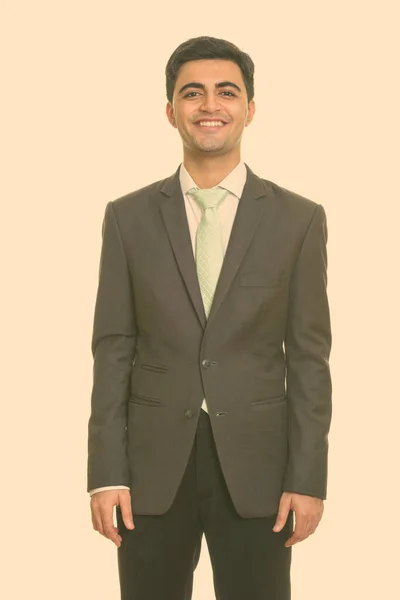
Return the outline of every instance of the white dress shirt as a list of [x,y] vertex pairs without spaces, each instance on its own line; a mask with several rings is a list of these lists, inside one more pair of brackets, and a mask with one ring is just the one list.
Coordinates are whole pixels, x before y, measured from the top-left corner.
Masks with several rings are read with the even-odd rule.
[[[230,236],[238,205],[246,181],[247,171],[244,163],[242,160],[218,185],[226,189],[230,192],[219,205],[217,210],[220,217],[222,233],[224,252],[225,253]],[[196,201],[186,193],[193,187],[199,187],[190,175],[182,162],[179,173],[179,178],[185,205],[186,213],[192,245],[193,255],[195,258],[195,249],[197,228],[202,217],[202,209]],[[97,488],[89,491],[90,496],[97,492],[114,489],[131,489],[123,485],[116,485]],[[202,409],[208,412],[205,398],[202,405]]]

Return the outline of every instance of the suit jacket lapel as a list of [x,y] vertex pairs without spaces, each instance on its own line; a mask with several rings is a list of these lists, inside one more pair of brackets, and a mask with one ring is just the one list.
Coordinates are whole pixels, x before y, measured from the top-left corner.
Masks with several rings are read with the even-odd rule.
[[207,328],[219,309],[224,299],[241,264],[263,215],[265,204],[259,201],[261,197],[266,195],[266,189],[261,179],[256,176],[246,164],[247,174],[246,182],[240,199],[220,274],[216,288],[213,301],[208,318]]
[[160,191],[167,197],[161,205],[161,212],[174,254],[183,279],[192,302],[201,324],[203,328],[205,328],[207,320],[202,299],[193,252],[183,196],[179,179],[179,167],[174,175],[165,180],[164,184]]
[[267,188],[260,178],[254,174],[246,163],[247,175],[246,182],[239,203],[228,245],[209,316],[207,321],[205,313],[199,285],[183,197],[179,180],[179,169],[170,177],[165,180],[161,190],[165,200],[161,205],[161,212],[177,263],[196,312],[203,328],[208,327],[221,305],[237,272],[259,224],[267,203],[259,202],[260,197],[267,196]]

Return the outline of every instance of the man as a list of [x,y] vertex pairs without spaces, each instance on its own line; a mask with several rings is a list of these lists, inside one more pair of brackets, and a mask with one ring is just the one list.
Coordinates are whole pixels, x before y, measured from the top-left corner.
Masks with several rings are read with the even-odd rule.
[[[172,54],[166,68],[168,121],[177,129],[183,141],[183,163],[173,175],[107,204],[103,225],[103,238],[92,342],[94,374],[89,432],[88,488],[90,492],[93,527],[116,544],[122,600],[190,600],[194,573],[204,532],[213,568],[216,597],[220,600],[289,600],[291,547],[314,532],[322,516],[326,496],[328,436],[331,417],[331,384],[329,365],[331,338],[327,291],[327,228],[324,207],[257,176],[240,158],[241,136],[255,114],[252,58],[225,40],[201,36],[184,42]],[[115,505],[117,526],[112,522]]]

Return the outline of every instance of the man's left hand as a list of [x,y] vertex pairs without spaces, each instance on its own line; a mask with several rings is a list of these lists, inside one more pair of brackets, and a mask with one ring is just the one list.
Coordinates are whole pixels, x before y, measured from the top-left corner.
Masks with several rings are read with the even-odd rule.
[[322,499],[316,497],[300,494],[288,492],[283,492],[280,502],[277,518],[274,526],[273,531],[277,532],[282,530],[287,520],[291,508],[295,514],[295,528],[290,538],[286,541],[285,546],[289,547],[305,539],[310,535],[314,533],[322,517],[324,509],[324,504]]

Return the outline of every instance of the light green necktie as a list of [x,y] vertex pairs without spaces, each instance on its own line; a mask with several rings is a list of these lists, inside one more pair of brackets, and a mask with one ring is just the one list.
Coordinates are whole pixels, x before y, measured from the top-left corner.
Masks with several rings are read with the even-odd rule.
[[187,193],[194,198],[203,210],[203,214],[197,230],[196,239],[196,262],[197,272],[205,310],[207,318],[209,314],[222,265],[224,257],[224,250],[220,218],[217,210],[219,205],[222,201],[229,193],[229,191],[217,186],[209,189],[203,189],[191,188]]

